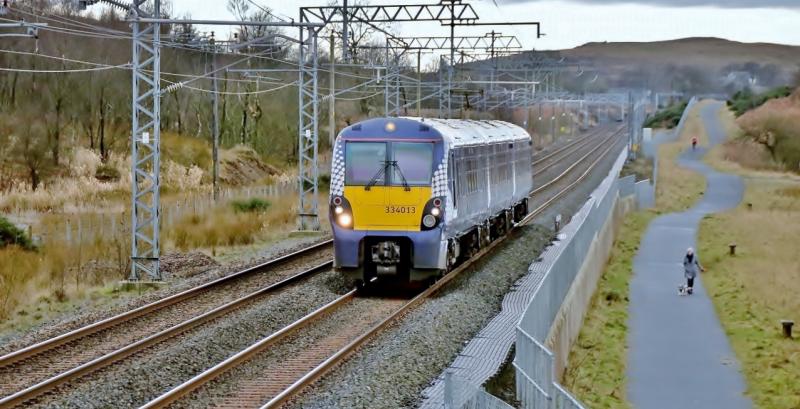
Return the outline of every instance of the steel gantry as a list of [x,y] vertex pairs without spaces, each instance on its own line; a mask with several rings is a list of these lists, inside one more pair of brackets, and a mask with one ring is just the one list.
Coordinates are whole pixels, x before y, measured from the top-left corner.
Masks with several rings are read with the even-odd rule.
[[[354,21],[370,25],[390,37],[395,36],[374,24],[381,23],[423,21],[456,22],[460,24],[475,23],[479,17],[471,5],[460,0],[443,0],[437,4],[379,5],[338,5],[307,7],[300,8],[299,23],[305,25],[300,28],[300,39],[302,43],[300,47],[299,104],[299,170],[299,229],[319,230],[318,197],[318,115],[317,38],[322,28],[330,24],[341,24],[345,26]],[[384,85],[387,92],[384,109],[387,115],[399,112],[399,76],[391,74]],[[347,30],[343,29],[344,40],[343,49],[347,49]],[[308,50],[302,45],[308,41]],[[398,93],[389,95],[391,89]],[[390,80],[395,86],[391,87]]]
[[[130,5],[114,0],[79,0],[79,6],[83,8],[101,1],[115,7],[126,9],[132,28],[132,129],[131,137],[132,205],[132,231],[131,256],[132,264],[129,280],[138,281],[147,278],[157,281],[162,280],[159,264],[160,248],[159,228],[160,204],[160,100],[162,93],[160,86],[160,70],[161,24],[241,25],[262,26],[299,27],[301,31],[299,86],[300,90],[301,124],[308,123],[312,124],[301,128],[301,138],[316,140],[317,96],[317,31],[323,24],[315,23],[170,19],[160,18],[160,0],[153,0],[153,17],[141,9],[146,0],[135,0]],[[310,157],[314,183],[313,190],[316,194],[316,147],[314,143],[313,152],[301,149],[301,167]],[[179,89],[184,83],[175,83],[167,91]],[[304,29],[312,34],[303,41]],[[210,73],[206,73],[202,77],[217,74],[215,69]],[[301,191],[305,185],[301,178]]]
[[318,197],[319,190],[318,185],[318,143],[319,137],[318,108],[318,30],[311,28],[300,27],[299,43],[298,114],[298,161],[299,195],[298,230],[319,230]]
[[[146,276],[153,280],[162,280],[159,264],[160,244],[159,230],[160,204],[160,37],[160,22],[142,23],[141,18],[147,15],[139,8],[146,0],[134,0],[129,11],[132,28],[132,135],[131,148],[132,178],[131,182],[132,206],[131,218],[132,226],[131,260],[132,264],[129,280],[139,280]],[[155,0],[153,9],[156,16],[160,16],[160,0]]]

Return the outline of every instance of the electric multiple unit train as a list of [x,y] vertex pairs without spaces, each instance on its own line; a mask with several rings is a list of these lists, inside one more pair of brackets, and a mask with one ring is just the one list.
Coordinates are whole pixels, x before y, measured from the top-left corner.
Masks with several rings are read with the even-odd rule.
[[331,178],[329,218],[332,226],[335,247],[334,268],[364,285],[377,276],[380,280],[391,279],[407,282],[431,281],[507,232],[528,214],[528,196],[532,186],[532,143],[530,135],[523,128],[501,121],[451,120],[420,118],[378,118],[364,121],[345,128],[338,136],[334,145]]

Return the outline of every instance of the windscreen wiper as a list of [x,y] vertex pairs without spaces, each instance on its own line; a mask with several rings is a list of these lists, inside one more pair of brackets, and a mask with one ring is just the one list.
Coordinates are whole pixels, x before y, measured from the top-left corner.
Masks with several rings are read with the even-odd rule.
[[395,161],[391,161],[389,162],[397,171],[400,176],[405,191],[409,191],[411,190],[409,185],[403,173],[396,160]]
[[369,191],[372,186],[374,185],[385,175],[387,167],[389,166],[389,162],[385,161],[384,160],[384,164],[369,181],[364,187],[364,190]]

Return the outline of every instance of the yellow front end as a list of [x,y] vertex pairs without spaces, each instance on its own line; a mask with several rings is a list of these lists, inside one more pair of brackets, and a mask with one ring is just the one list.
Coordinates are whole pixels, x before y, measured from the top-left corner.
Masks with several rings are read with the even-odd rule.
[[368,191],[362,186],[344,186],[344,197],[350,202],[353,216],[353,226],[355,230],[379,231],[420,231],[420,225],[426,203],[431,197],[431,186],[412,186],[407,189],[402,186],[372,186]]

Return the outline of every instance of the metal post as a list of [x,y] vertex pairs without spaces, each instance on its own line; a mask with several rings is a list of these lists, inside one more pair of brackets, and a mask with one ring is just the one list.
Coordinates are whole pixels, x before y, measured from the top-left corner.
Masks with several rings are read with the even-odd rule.
[[446,370],[444,376],[444,409],[454,409],[454,401],[453,374],[451,370]]
[[342,58],[345,63],[350,63],[349,48],[349,21],[348,4],[348,0],[343,0],[342,15]]
[[417,54],[418,59],[417,68],[417,96],[416,94],[417,102],[417,116],[421,118],[421,100],[422,96],[421,91],[421,50],[418,50],[418,56]]
[[330,38],[330,66],[329,97],[329,141],[331,148],[334,144],[336,133],[335,108],[335,41],[334,34],[332,32]]
[[449,112],[445,115],[445,111],[447,108],[447,103],[445,99],[445,93],[449,91],[444,83],[443,66],[446,60],[445,56],[440,56],[439,73],[439,83],[438,92],[439,96],[438,101],[439,108],[438,109],[438,118],[449,118]]
[[384,116],[387,117],[391,116],[390,107],[389,108],[391,98],[390,91],[390,70],[389,51],[390,47],[389,43],[389,39],[387,37],[385,45],[385,67],[386,67],[384,79]]
[[452,117],[452,91],[453,71],[455,63],[455,10],[454,1],[451,0],[450,5],[450,17],[451,15],[450,24],[450,60],[448,72],[448,93],[447,98],[448,118]]
[[298,230],[319,230],[318,205],[318,165],[317,161],[318,147],[318,83],[317,32],[312,29],[307,30],[308,38],[304,40],[306,30],[300,27],[299,74],[299,104],[298,127],[299,134],[298,153],[299,174],[298,181],[299,199]]
[[[159,239],[160,135],[160,23],[152,23],[142,28],[138,7],[143,1],[137,1],[132,8],[133,25],[132,69],[132,167],[132,233],[131,272],[129,279],[133,281],[142,279],[142,271],[153,280],[162,280],[159,268]],[[160,0],[154,0],[155,15],[160,17]],[[147,40],[152,35],[152,44]]]
[[214,36],[212,31],[211,38],[212,56],[211,60],[212,68],[213,96],[213,110],[212,114],[213,128],[213,144],[212,148],[213,164],[212,188],[213,192],[213,198],[215,202],[219,199],[219,138],[220,134],[219,111],[219,101],[217,67],[217,57]]

